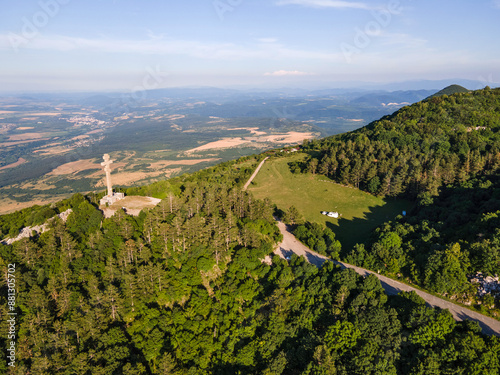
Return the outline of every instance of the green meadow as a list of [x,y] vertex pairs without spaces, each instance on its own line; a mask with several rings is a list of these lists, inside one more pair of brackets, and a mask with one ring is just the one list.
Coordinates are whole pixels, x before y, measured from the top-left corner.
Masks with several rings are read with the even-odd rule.
[[[307,221],[320,223],[331,228],[335,233],[338,239],[342,244],[343,252],[348,251],[357,243],[363,243],[367,240],[374,229],[385,222],[393,219],[404,211],[410,211],[413,202],[400,199],[377,197],[357,189],[338,185],[323,175],[301,174],[292,174],[287,164],[305,157],[302,153],[290,157],[271,159],[266,162],[248,189],[259,199],[269,198],[278,208],[283,210],[293,205],[301,212]],[[341,217],[337,219],[331,218],[321,214],[321,211],[335,211],[340,213]]]

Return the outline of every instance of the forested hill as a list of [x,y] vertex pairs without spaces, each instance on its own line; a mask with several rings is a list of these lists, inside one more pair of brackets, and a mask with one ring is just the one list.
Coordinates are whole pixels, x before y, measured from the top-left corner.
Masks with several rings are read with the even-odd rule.
[[473,303],[480,311],[499,317],[499,290],[496,281],[478,294],[478,285],[471,282],[479,272],[479,278],[500,274],[500,234],[499,227],[500,205],[500,89],[486,89],[478,91],[435,97],[402,109],[355,132],[310,143],[307,148],[311,156],[303,165],[293,165],[296,170],[322,173],[341,183],[355,186],[377,195],[393,197],[402,196],[417,201],[414,209],[377,229],[370,239],[359,239],[360,244],[351,249],[343,249],[342,257],[349,263],[413,282],[427,289],[469,305]]
[[446,87],[438,92],[430,96],[429,98],[441,96],[446,95],[451,95],[459,93],[467,93],[471,91],[462,86],[454,84]]
[[[263,156],[226,163],[203,171],[127,191],[131,194],[153,195],[164,199],[159,205],[134,217],[121,211],[106,219],[96,205],[99,197],[78,195],[52,206],[36,207],[0,217],[2,236],[16,232],[22,226],[39,223],[68,208],[73,209],[66,222],[56,218],[48,224],[51,229],[35,237],[22,239],[10,246],[0,244],[0,271],[6,276],[0,279],[1,355],[0,372],[10,374],[171,374],[182,375],[289,374],[293,375],[346,374],[499,374],[500,338],[483,336],[476,322],[455,322],[449,312],[429,308],[414,292],[388,297],[375,276],[363,278],[353,271],[336,268],[330,261],[320,269],[293,255],[289,262],[271,254],[281,235],[274,221],[272,202],[260,201],[240,188]],[[337,178],[352,178],[352,171],[375,167],[374,176],[365,182],[360,177],[357,184],[367,188],[375,177],[391,187],[387,193],[396,194],[390,173],[410,179],[412,186],[399,189],[409,194],[432,193],[431,174],[435,185],[443,181],[439,162],[435,176],[426,162],[457,157],[457,166],[465,171],[454,173],[454,179],[494,172],[498,157],[492,154],[497,142],[494,115],[498,110],[498,90],[488,90],[464,96],[438,98],[406,109],[358,132],[309,144],[308,148],[321,148],[320,163],[312,161],[307,165],[315,170],[337,163],[335,168],[325,170]],[[443,108],[442,117],[467,118],[468,109],[456,114],[446,103],[452,100],[465,103],[486,103],[482,125],[470,124],[436,126],[420,107]],[[444,275],[454,276],[456,261],[464,258],[455,246],[441,251],[437,253],[429,280],[439,277],[441,264],[453,266]],[[378,255],[402,251],[400,237],[382,235]],[[473,169],[473,156],[484,162],[483,169]],[[485,230],[496,224],[495,217],[485,221]],[[422,163],[420,171],[413,163],[412,156]],[[472,119],[481,119],[481,105]],[[403,159],[412,166],[404,173]],[[18,314],[7,323],[8,312]],[[335,237],[331,232],[326,240],[334,243]],[[441,138],[450,145],[439,147]]]
[[[270,265],[262,262],[281,237],[273,221],[271,203],[256,200],[241,190],[242,183],[249,175],[248,165],[256,166],[258,160],[240,160],[187,176],[128,191],[165,197],[160,205],[135,217],[120,212],[106,220],[93,203],[98,197],[76,195],[71,199],[50,207],[31,208],[20,213],[0,217],[5,234],[20,222],[34,223],[70,207],[74,210],[65,223],[57,219],[51,222],[51,229],[39,236],[15,242],[12,246],[0,245],[1,274],[12,273],[16,278],[1,278],[0,309],[3,318],[16,311],[14,337],[0,336],[0,348],[15,348],[15,358],[0,357],[0,372],[12,374],[174,374],[178,375],[197,374],[414,374],[443,373],[498,374],[500,345],[499,338],[482,336],[477,325],[468,321],[456,323],[449,312],[427,308],[421,298],[412,293],[388,298],[376,277],[361,278],[354,271],[337,269],[329,261],[321,270],[294,256],[289,263],[275,256]],[[8,332],[6,319],[2,318],[2,332]],[[14,299],[6,297],[15,289]]]
[[341,183],[355,186],[373,193],[388,196],[405,195],[411,197],[425,197],[436,195],[440,186],[456,182],[463,182],[471,177],[496,173],[500,167],[500,89],[491,89],[487,87],[483,90],[436,97],[409,106],[353,132],[310,142],[305,150],[320,150],[319,154],[311,158],[304,167],[309,172],[325,174]]

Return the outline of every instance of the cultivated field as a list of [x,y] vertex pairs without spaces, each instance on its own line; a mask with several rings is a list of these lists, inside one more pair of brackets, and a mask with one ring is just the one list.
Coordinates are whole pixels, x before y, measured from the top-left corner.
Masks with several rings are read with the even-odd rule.
[[19,206],[41,201],[66,198],[77,192],[98,192],[104,190],[104,175],[101,164],[103,154],[108,153],[115,162],[112,166],[112,179],[115,189],[146,184],[185,173],[189,173],[222,162],[257,153],[283,145],[300,143],[304,140],[321,136],[321,129],[307,123],[261,117],[253,118],[242,117],[228,118],[194,114],[189,113],[202,102],[196,101],[177,104],[162,100],[137,108],[122,108],[119,102],[115,103],[121,110],[112,106],[108,108],[92,101],[88,104],[77,105],[58,100],[50,102],[25,99],[0,98],[0,203],[0,215]]
[[[356,243],[361,243],[366,241],[373,229],[398,215],[404,210],[409,211],[412,202],[398,199],[385,199],[373,196],[357,189],[341,186],[330,181],[325,176],[306,174],[292,174],[288,167],[288,163],[306,157],[303,153],[286,158],[271,159],[266,162],[248,189],[257,198],[262,199],[267,197],[281,209],[285,209],[293,205],[303,214],[306,220],[323,224],[331,228],[341,242],[344,251],[348,250]],[[321,214],[321,211],[338,211],[342,216],[338,219],[331,218]]]

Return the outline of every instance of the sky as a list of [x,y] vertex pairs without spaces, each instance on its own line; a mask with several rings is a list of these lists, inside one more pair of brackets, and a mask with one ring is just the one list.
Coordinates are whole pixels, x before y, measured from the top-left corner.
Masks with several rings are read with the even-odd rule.
[[129,91],[183,86],[250,87],[339,87],[359,82],[381,83],[420,80],[466,79],[484,82],[484,86],[500,81],[500,0],[372,0],[183,0],[38,0],[0,0],[0,92],[16,91]]

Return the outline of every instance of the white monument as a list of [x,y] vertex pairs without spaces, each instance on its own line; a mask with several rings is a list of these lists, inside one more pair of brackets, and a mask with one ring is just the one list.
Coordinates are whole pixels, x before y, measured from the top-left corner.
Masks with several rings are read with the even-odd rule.
[[108,154],[104,154],[103,159],[105,160],[101,164],[104,168],[106,175],[107,195],[103,197],[100,201],[100,205],[107,205],[105,204],[111,205],[117,201],[124,198],[124,193],[113,193],[112,185],[111,180],[111,170],[110,166],[113,162]]

